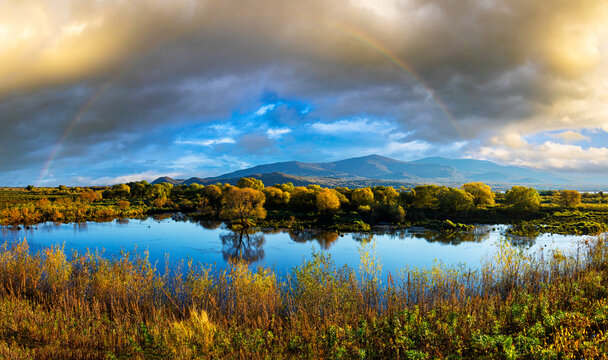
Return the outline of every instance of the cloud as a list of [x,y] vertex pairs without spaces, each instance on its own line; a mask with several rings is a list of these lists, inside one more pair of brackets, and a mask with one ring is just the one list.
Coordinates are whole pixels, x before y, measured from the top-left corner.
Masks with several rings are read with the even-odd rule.
[[[81,1],[27,0],[0,2],[0,172],[16,171],[36,178],[59,143],[51,170],[57,176],[90,166],[102,156],[108,159],[137,157],[142,161],[158,155],[142,151],[150,144],[160,149],[173,146],[178,134],[193,131],[212,123],[230,123],[237,132],[217,134],[217,138],[232,138],[242,151],[252,151],[246,161],[258,160],[261,149],[267,155],[276,150],[272,141],[283,135],[263,129],[293,129],[294,149],[314,148],[315,137],[307,137],[312,130],[324,136],[369,132],[391,144],[390,133],[411,133],[407,139],[395,140],[395,147],[408,143],[429,144],[426,152],[438,151],[456,142],[481,143],[485,149],[512,151],[514,147],[488,143],[486,139],[517,133],[509,142],[543,131],[562,132],[561,141],[574,141],[581,129],[600,128],[607,130],[608,100],[608,2],[593,0],[553,0],[550,5],[542,1],[516,0],[473,1],[413,0],[346,0],[326,1],[268,0],[262,7],[258,2],[185,0]],[[291,115],[263,97],[269,92],[307,104]],[[238,114],[259,115],[260,126],[246,128]],[[228,142],[199,145],[222,147]],[[120,171],[107,160],[108,170]],[[377,144],[368,144],[367,149],[377,149]]]
[[265,135],[253,133],[244,135],[240,138],[237,144],[241,151],[247,154],[264,154],[274,152],[276,149],[273,142]]
[[282,136],[291,132],[292,132],[292,129],[284,128],[271,128],[266,131],[266,133],[270,139],[278,139],[282,137]]
[[482,146],[476,152],[477,158],[481,157],[485,159],[497,161],[508,164],[547,170],[574,171],[582,171],[595,173],[608,172],[608,147],[592,147],[584,148],[578,145],[555,143],[557,142],[547,141],[541,144],[535,144],[524,142],[519,146],[515,148],[507,146]]
[[261,116],[274,109],[276,105],[274,104],[267,104],[269,105],[265,105],[259,108],[255,113],[257,116]]
[[235,139],[228,137],[225,137],[221,138],[214,139],[200,140],[179,140],[174,142],[177,144],[192,145],[207,146],[211,146],[221,144],[230,144],[235,143]]
[[176,178],[178,178],[183,174],[178,172],[160,173],[152,171],[145,171],[147,172],[142,172],[117,176],[115,177],[100,177],[96,178],[86,177],[77,177],[69,184],[87,185],[91,185],[100,186],[117,184],[122,183],[134,182],[138,181],[145,180],[149,182],[153,181],[160,177],[165,176]]
[[403,142],[399,142],[393,141],[388,143],[383,147],[374,152],[393,156],[397,155],[401,158],[415,159],[417,157],[421,156],[431,149],[432,145],[424,141],[414,140],[415,141]]
[[311,127],[316,131],[322,133],[334,134],[353,133],[386,133],[393,129],[389,123],[380,121],[371,121],[368,119],[344,119],[335,122],[329,123],[317,122],[312,124]]
[[556,139],[560,139],[566,143],[570,143],[582,141],[584,140],[588,141],[591,139],[587,136],[583,136],[580,132],[570,130],[562,132],[555,134],[551,136]]

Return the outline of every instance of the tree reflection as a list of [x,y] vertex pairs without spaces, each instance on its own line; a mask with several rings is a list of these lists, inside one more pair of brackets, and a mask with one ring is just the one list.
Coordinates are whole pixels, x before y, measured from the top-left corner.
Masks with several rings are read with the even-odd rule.
[[491,228],[487,227],[478,227],[473,231],[451,230],[445,230],[441,231],[422,228],[417,228],[402,230],[388,231],[384,233],[401,239],[414,238],[423,239],[430,243],[434,243],[436,242],[445,244],[456,245],[466,242],[482,242],[490,238]]
[[368,243],[369,242],[373,239],[374,235],[373,233],[369,233],[361,232],[359,233],[352,233],[352,238],[356,241],[364,243]]
[[198,222],[199,225],[206,229],[213,230],[218,228],[223,224],[221,223],[223,222],[219,221],[202,220]]
[[222,253],[225,260],[234,260],[238,259],[249,263],[264,259],[265,254],[263,247],[265,240],[263,233],[257,233],[243,229],[238,231],[232,231],[219,235],[223,245],[222,249]]
[[339,237],[339,233],[330,231],[314,230],[292,230],[288,232],[290,237],[294,242],[303,243],[313,241],[317,241],[321,247],[321,248],[326,250],[330,248],[336,242]]

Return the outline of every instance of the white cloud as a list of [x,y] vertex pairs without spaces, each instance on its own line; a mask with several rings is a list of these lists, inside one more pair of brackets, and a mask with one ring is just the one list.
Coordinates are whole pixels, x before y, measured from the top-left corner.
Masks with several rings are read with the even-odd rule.
[[165,176],[176,178],[180,177],[183,173],[177,172],[160,173],[153,171],[147,171],[113,177],[101,177],[97,178],[85,177],[76,177],[75,180],[78,184],[85,185],[96,185],[100,186],[107,185],[111,185],[119,183],[125,183],[144,180],[151,182],[160,177]]
[[604,147],[591,147],[585,148],[577,145],[556,143],[552,141],[547,141],[541,144],[533,144],[524,141],[519,147],[499,146],[483,146],[472,152],[475,158],[482,158],[512,165],[523,166],[548,170],[557,170],[590,171],[597,172],[608,171],[608,148]]
[[394,126],[387,122],[383,121],[371,121],[365,118],[351,119],[353,120],[345,119],[330,123],[317,122],[312,124],[311,127],[318,132],[330,134],[351,133],[365,133],[384,134],[394,129]]
[[221,144],[235,143],[235,139],[228,137],[224,137],[222,138],[215,139],[199,140],[188,140],[184,141],[180,140],[174,142],[177,144],[194,145],[205,146],[209,146]]
[[413,154],[419,155],[431,149],[432,145],[424,141],[415,140],[408,142],[390,142],[378,152],[391,155],[403,155],[405,152],[407,157]]
[[202,167],[208,167],[217,165],[214,160],[202,155],[190,154],[177,159],[178,160],[173,161],[172,166],[173,168],[178,169],[189,172],[193,172],[197,170]]
[[277,105],[273,104],[268,104],[259,108],[255,113],[257,116],[261,116],[265,114],[269,111],[272,111],[275,107]]
[[183,173],[194,174],[194,176],[202,177],[219,175],[218,168],[220,173],[227,172],[223,170],[231,169],[236,170],[248,167],[251,165],[237,157],[226,155],[215,157],[210,157],[200,154],[188,154],[172,162],[169,166],[174,169],[181,171]]
[[284,135],[288,133],[292,132],[292,130],[287,128],[271,128],[266,131],[266,133],[270,139],[278,139],[282,137]]
[[552,138],[556,139],[560,139],[564,142],[568,143],[572,143],[581,141],[586,140],[586,141],[590,140],[590,138],[581,134],[580,132],[572,131],[573,130],[569,130],[563,132],[551,135]]

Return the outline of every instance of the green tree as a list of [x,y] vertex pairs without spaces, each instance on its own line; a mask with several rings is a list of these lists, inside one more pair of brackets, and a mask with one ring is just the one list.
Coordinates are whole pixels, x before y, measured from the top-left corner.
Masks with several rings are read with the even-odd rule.
[[141,198],[145,197],[147,187],[149,187],[150,186],[146,180],[138,182],[130,183],[130,190],[131,196],[139,198]]
[[146,198],[149,199],[158,199],[163,197],[168,198],[170,195],[173,185],[169,183],[158,183],[160,184],[155,184],[146,188]]
[[262,190],[266,198],[266,204],[267,208],[284,209],[286,208],[289,202],[290,198],[290,192],[285,192],[279,188],[273,186],[271,187],[267,187]]
[[473,196],[473,202],[476,207],[482,207],[492,205],[494,205],[495,201],[495,195],[489,186],[483,183],[479,182],[473,182],[471,183],[463,184],[462,189]]
[[351,197],[354,204],[354,205],[359,206],[368,206],[374,203],[374,194],[370,188],[361,188],[359,189],[354,190]]
[[131,190],[129,186],[125,184],[117,184],[112,186],[111,191],[112,197],[117,198],[125,198],[129,197]]
[[200,211],[205,215],[211,216],[216,214],[220,211],[222,198],[222,190],[216,185],[206,185],[201,191],[203,197],[202,201],[200,205]]
[[293,183],[290,182],[279,185],[275,185],[275,187],[277,187],[281,189],[281,190],[285,192],[289,192],[289,193],[293,191],[294,189],[295,188]]
[[316,207],[316,195],[314,191],[309,189],[305,187],[296,187],[290,194],[290,208],[297,211],[313,211]]
[[529,187],[517,186],[513,186],[506,194],[505,199],[507,204],[514,210],[522,212],[532,212],[538,210],[540,206],[541,200],[539,193],[533,188]]
[[265,187],[262,181],[258,179],[252,178],[241,178],[237,183],[237,187],[242,188],[249,188],[257,190],[261,190]]
[[561,190],[554,195],[553,201],[561,206],[566,207],[573,207],[577,206],[581,204],[581,195],[578,191],[574,190]]
[[421,185],[415,187],[412,192],[413,195],[412,206],[416,208],[433,208],[437,206],[438,198],[438,194],[441,189],[446,187],[442,187],[435,185]]
[[389,186],[376,186],[371,188],[372,193],[373,191],[374,198],[376,202],[385,205],[393,205],[397,204],[397,200],[399,199],[399,194],[393,187]]
[[461,189],[453,188],[442,188],[438,193],[438,206],[441,210],[448,211],[459,211],[470,210],[474,205],[474,197],[469,193]]
[[340,200],[338,196],[334,190],[327,189],[323,189],[316,194],[316,204],[318,211],[326,213],[330,213],[339,209],[340,207]]
[[222,204],[221,217],[234,223],[239,224],[245,228],[249,227],[256,219],[264,219],[266,216],[266,211],[263,206],[265,202],[265,196],[261,191],[250,188],[244,188],[232,187],[223,195]]

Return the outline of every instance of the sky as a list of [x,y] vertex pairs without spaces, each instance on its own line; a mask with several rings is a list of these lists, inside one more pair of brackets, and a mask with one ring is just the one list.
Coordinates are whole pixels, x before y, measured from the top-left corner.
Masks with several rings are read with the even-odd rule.
[[599,0],[238,0],[0,0],[0,186],[101,185],[167,176],[183,178],[214,176],[254,165],[280,161],[326,162],[373,153],[407,161],[429,156],[480,159],[580,176],[601,177],[608,174],[608,2]]

